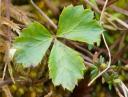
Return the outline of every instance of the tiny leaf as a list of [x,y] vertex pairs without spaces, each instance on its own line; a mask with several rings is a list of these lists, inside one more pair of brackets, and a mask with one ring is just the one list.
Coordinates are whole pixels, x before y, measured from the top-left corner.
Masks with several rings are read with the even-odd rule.
[[59,23],[58,32],[57,30],[58,37],[61,37],[66,38],[72,40],[83,42],[87,42],[89,44],[94,44],[95,41],[98,45],[100,42],[100,36],[102,31],[103,33],[103,30],[97,21],[93,19],[94,16],[92,11],[88,9],[84,10],[83,6],[75,6],[74,8],[71,4],[71,6],[65,7],[60,16]]
[[49,64],[50,78],[52,78],[52,80],[55,86],[62,85],[64,89],[65,88],[71,91],[73,90],[79,79],[82,79],[84,74],[85,69],[84,62],[83,58],[81,57],[79,53],[68,47],[62,43],[56,40],[55,41],[55,42],[50,55],[49,60]]
[[43,26],[40,24],[36,22],[34,22],[27,27],[28,28],[23,29],[21,35],[17,38],[16,39],[14,45],[14,46],[17,50],[15,54],[14,60],[15,59],[17,63],[21,63],[25,65],[27,67],[32,66],[30,65],[34,66],[38,64],[40,61],[41,63],[42,58],[45,54],[51,43],[52,39],[51,35],[47,29]]

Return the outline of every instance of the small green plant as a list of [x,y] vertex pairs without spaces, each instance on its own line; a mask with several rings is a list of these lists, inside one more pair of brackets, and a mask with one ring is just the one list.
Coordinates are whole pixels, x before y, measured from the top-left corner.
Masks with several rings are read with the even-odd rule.
[[58,29],[56,35],[51,35],[50,33],[44,26],[37,22],[34,22],[27,27],[28,28],[23,29],[21,35],[15,39],[14,47],[17,49],[14,59],[15,59],[17,63],[21,63],[27,67],[32,66],[30,65],[35,66],[40,63],[46,52],[50,46],[53,40],[54,43],[49,56],[48,66],[49,68],[49,75],[53,82],[55,86],[62,85],[62,87],[67,89],[71,92],[77,84],[79,80],[83,78],[84,73],[86,69],[84,63],[84,61],[80,53],[67,46],[59,40],[58,39],[58,38],[62,38],[75,41],[81,42],[85,42],[92,45],[95,43],[99,44],[100,42],[100,37],[103,30],[99,23],[94,19],[94,15],[92,11],[88,9],[84,9],[83,6],[73,6],[71,5],[65,8],[64,8],[60,16],[59,20]]

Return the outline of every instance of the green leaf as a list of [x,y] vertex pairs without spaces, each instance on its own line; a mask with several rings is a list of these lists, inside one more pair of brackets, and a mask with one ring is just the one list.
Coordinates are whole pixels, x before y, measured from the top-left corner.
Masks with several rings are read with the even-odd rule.
[[55,41],[55,42],[50,55],[49,60],[49,64],[50,78],[52,78],[52,80],[55,86],[62,85],[64,89],[65,88],[71,91],[73,90],[79,79],[82,79],[84,74],[85,69],[84,62],[83,58],[81,57],[79,53],[68,47],[60,42],[56,40]]
[[51,43],[52,39],[51,35],[47,29],[43,26],[40,24],[36,22],[32,22],[34,23],[30,24],[27,28],[23,29],[21,35],[17,38],[16,39],[14,45],[14,46],[17,50],[15,54],[14,60],[15,59],[17,63],[21,63],[27,67],[31,65],[34,66],[38,64],[40,61],[41,63],[42,58],[45,54]]
[[97,21],[93,19],[94,16],[92,11],[88,9],[84,10],[83,6],[75,6],[74,8],[71,4],[71,6],[65,7],[60,16],[59,23],[58,32],[57,30],[58,37],[61,37],[66,38],[72,40],[83,42],[87,42],[89,44],[93,44],[95,41],[98,45],[100,42],[100,36],[103,31],[103,30]]

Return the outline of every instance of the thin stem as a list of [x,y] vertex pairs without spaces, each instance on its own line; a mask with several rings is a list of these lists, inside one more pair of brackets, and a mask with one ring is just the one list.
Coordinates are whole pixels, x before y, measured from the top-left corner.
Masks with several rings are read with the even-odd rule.
[[[118,7],[112,4],[113,5],[107,6],[110,8],[117,12],[118,12],[127,16],[128,16],[128,11]],[[96,0],[97,3],[101,5],[104,5],[104,1],[102,0]],[[107,3],[107,5],[108,5],[108,4]]]
[[34,0],[30,0],[31,3],[36,10],[45,18],[54,29],[57,29],[57,25],[44,13],[33,1]]
[[4,68],[2,78],[2,80],[4,80],[7,68],[8,64],[6,61]]
[[[8,26],[7,31],[8,32],[7,35],[9,41],[6,42],[7,47],[4,58],[5,64],[3,73],[2,77],[2,80],[4,80],[6,74],[7,66],[9,65],[10,61],[9,56],[9,52],[11,40],[11,36],[10,29]],[[6,16],[10,21],[10,0],[5,0],[6,8]]]
[[115,17],[115,20],[122,25],[128,29],[128,24],[118,18]]
[[119,97],[124,97],[121,93],[117,86],[114,86],[115,89],[117,94],[118,94]]
[[82,57],[85,58],[83,59],[91,63],[93,63],[93,60],[91,59],[87,56],[86,57],[83,53]]
[[[89,86],[98,78],[110,68],[111,62],[111,54],[108,46],[103,33],[102,34],[103,40],[107,49],[109,57],[109,61],[106,69],[105,69],[101,72],[94,78],[92,79],[88,85]],[[100,22],[101,23],[104,13],[106,7],[108,2],[108,0],[106,0],[105,4],[101,13]]]
[[[115,16],[113,20],[117,21],[117,22],[123,26],[128,29],[128,24],[123,21],[120,19],[116,17]],[[85,2],[91,6],[96,12],[101,13],[101,11],[93,4],[87,0],[84,0],[84,2]],[[106,12],[104,14],[110,18],[113,17],[113,16]]]
[[86,53],[91,57],[93,57],[93,54],[86,49],[81,47],[81,46],[78,45],[74,42],[70,41],[70,44],[74,45],[75,47],[82,51]]
[[1,0],[0,1],[0,20],[1,18],[1,11],[2,10],[1,7],[2,9],[1,4],[2,6],[1,2],[2,4]]
[[127,92],[128,95],[128,89],[125,84],[121,81],[121,83]]
[[100,19],[100,23],[102,23],[102,21],[104,14],[108,1],[109,0],[106,0],[102,10],[101,13]]
[[100,13],[101,12],[98,8],[98,7],[93,5],[92,3],[87,0],[84,0],[84,2],[85,2],[91,6],[96,12]]
[[85,65],[87,65],[89,67],[93,67],[94,65],[92,63],[85,61],[84,60]]
[[115,20],[116,21],[123,26],[128,29],[128,24],[116,17],[114,17],[113,16],[105,12],[104,14],[109,17],[112,18],[112,16],[114,21]]
[[120,86],[123,92],[125,97],[128,97],[128,90],[124,83],[121,81]]

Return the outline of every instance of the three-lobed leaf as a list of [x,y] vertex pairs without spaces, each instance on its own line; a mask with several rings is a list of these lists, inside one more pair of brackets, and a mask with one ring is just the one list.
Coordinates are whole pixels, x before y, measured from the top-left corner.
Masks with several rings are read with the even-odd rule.
[[50,77],[52,80],[54,84],[54,85],[59,86],[57,85],[62,85],[63,87],[64,88],[65,88],[71,91],[73,90],[78,81],[78,79],[82,79],[83,77],[84,72],[85,70],[84,61],[80,54],[72,49],[68,47],[62,43],[57,40],[56,40],[52,49],[49,59],[49,65]]
[[94,44],[96,42],[98,45],[100,42],[100,37],[101,33],[103,30],[97,21],[93,19],[94,15],[92,11],[88,9],[84,10],[83,6],[79,6],[73,7],[72,5],[67,7],[65,7],[60,16],[59,23],[58,32],[57,30],[58,37],[61,37],[66,38],[72,40],[83,42],[85,42],[89,44]]
[[[73,90],[79,79],[82,79],[84,74],[85,69],[84,62],[83,58],[81,57],[79,53],[68,47],[59,41],[60,40],[55,39],[54,43],[49,59],[49,66],[48,64],[50,77],[55,86],[61,85],[65,88],[71,91]],[[58,28],[56,37],[60,37],[76,41],[85,42],[89,44],[94,44],[95,42],[99,44],[100,40],[100,35],[103,30],[97,21],[93,19],[94,16],[92,11],[88,9],[84,10],[83,6],[78,6],[72,7],[74,6],[69,6],[65,8],[64,9],[59,20],[59,28]],[[16,62],[24,64],[27,67],[31,66],[35,66],[41,61],[49,47],[53,39],[54,39],[48,30],[42,25],[36,22],[33,22],[33,23],[23,30],[21,34],[18,38],[16,38],[14,45],[17,50],[14,59],[15,57]]]
[[42,58],[45,54],[51,43],[52,39],[51,35],[47,29],[45,28],[40,24],[36,22],[33,22],[33,23],[23,30],[22,31],[21,35],[19,36],[21,37],[16,38],[14,46],[17,50],[14,59],[15,57],[15,59],[17,63],[21,63],[25,65],[25,67],[34,66],[36,66],[40,61],[41,63]]

